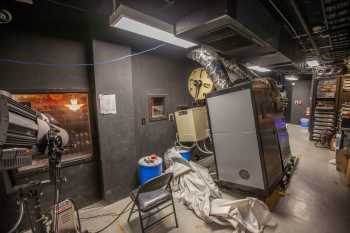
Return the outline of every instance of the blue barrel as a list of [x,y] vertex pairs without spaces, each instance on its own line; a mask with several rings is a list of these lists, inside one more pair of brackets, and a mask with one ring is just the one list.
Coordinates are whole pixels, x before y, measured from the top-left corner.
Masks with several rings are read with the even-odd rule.
[[309,119],[307,118],[300,118],[300,123],[301,127],[306,128],[310,127],[309,126]]
[[179,152],[185,160],[189,161],[191,156],[191,152],[188,150],[179,150]]
[[142,185],[148,181],[149,180],[162,174],[162,158],[159,157],[155,155],[150,155],[152,156],[146,156],[142,158],[138,161],[138,168],[139,180],[141,184]]

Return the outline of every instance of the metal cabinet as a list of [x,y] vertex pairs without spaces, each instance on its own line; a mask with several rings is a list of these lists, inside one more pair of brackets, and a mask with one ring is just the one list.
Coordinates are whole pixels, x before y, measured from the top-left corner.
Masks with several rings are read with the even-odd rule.
[[214,148],[218,177],[219,181],[227,182],[242,189],[246,189],[259,193],[267,194],[279,183],[283,176],[283,168],[281,155],[277,133],[274,122],[282,116],[282,112],[274,100],[271,88],[268,84],[262,85],[257,80],[249,83],[210,94],[207,99],[207,103],[210,125]]

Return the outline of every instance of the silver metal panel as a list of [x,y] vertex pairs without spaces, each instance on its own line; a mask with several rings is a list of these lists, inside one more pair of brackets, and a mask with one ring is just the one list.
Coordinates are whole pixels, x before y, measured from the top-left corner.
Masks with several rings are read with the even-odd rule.
[[[218,171],[218,175],[220,180],[255,188],[264,189],[264,183],[259,152],[259,145],[257,137],[250,89],[247,89],[208,98],[207,100],[213,138],[215,149],[215,153]],[[242,170],[248,171],[249,175],[248,179],[242,178]]]

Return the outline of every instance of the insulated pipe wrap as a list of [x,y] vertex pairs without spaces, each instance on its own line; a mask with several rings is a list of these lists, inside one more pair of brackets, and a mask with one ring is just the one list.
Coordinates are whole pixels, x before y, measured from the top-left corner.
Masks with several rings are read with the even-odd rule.
[[205,68],[209,75],[212,80],[216,90],[220,90],[228,88],[236,83],[241,82],[247,80],[252,80],[256,78],[260,78],[258,75],[245,67],[233,61],[220,56],[213,50],[209,48],[205,47],[201,47],[192,50],[188,55],[189,58],[199,63]]
[[[237,81],[247,80],[247,79],[251,80],[257,78],[261,78],[256,73],[239,64],[234,62],[234,61],[223,58],[220,59],[223,65],[226,69],[229,75],[230,79],[233,83]],[[233,76],[234,78],[234,79],[230,77]]]
[[191,51],[188,55],[189,58],[197,62],[203,66],[206,70],[211,78],[216,89],[216,90],[220,90],[225,89],[229,87],[231,83],[224,66],[223,65],[219,59],[218,54],[210,49],[204,47],[200,47]]

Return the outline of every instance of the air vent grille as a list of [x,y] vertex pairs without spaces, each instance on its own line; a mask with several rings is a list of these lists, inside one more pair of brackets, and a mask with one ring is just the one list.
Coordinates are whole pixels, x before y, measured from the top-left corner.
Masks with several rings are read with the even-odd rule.
[[201,43],[206,44],[216,49],[221,51],[225,51],[248,46],[252,45],[253,43],[247,39],[236,32],[233,28],[228,25],[219,29],[211,31],[197,39],[201,42]]

